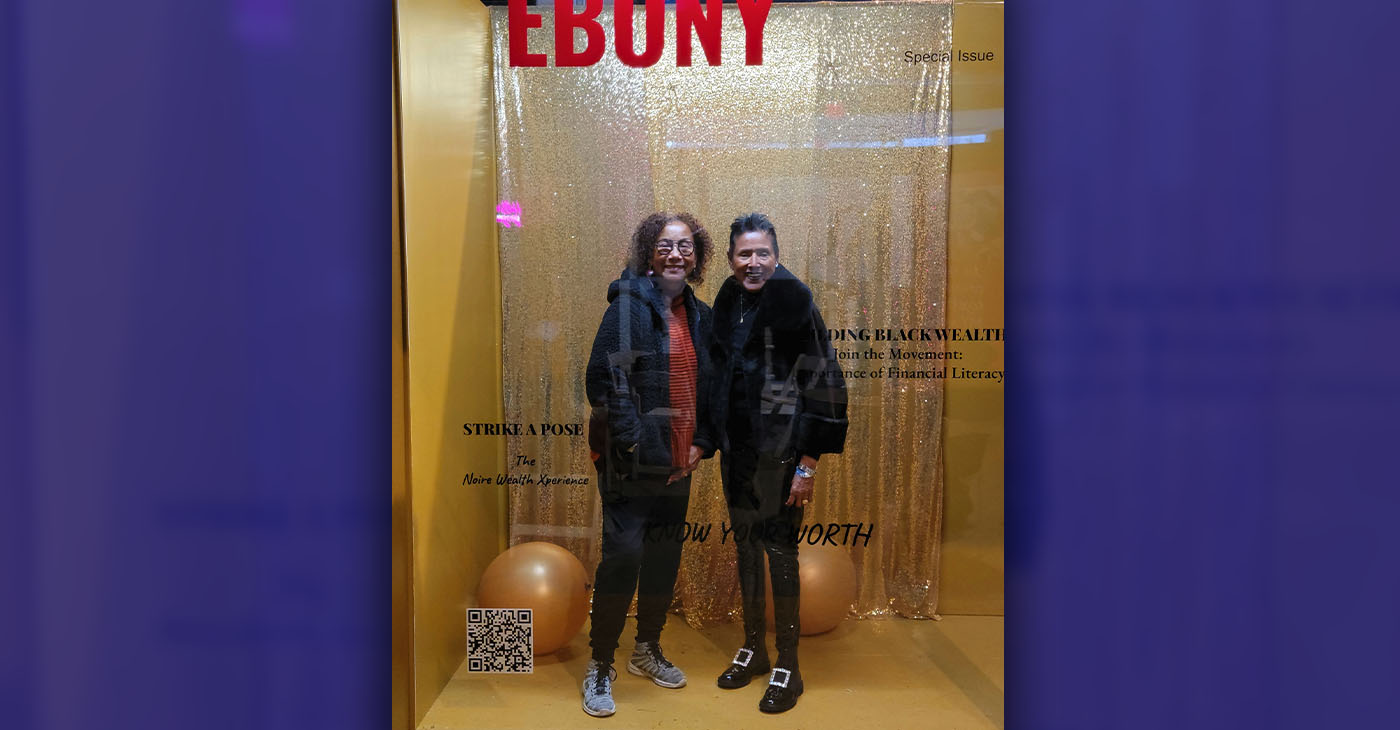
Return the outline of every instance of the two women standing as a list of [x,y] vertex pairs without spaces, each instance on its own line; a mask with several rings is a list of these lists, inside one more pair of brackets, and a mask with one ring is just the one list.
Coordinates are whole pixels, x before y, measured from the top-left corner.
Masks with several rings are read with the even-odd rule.
[[[731,226],[727,259],[734,274],[722,285],[713,310],[697,300],[688,282],[700,283],[712,246],[708,233],[688,214],[657,213],[644,220],[633,236],[627,269],[609,288],[609,306],[595,339],[587,371],[587,394],[592,407],[590,439],[603,502],[602,556],[596,574],[590,640],[592,655],[582,688],[584,710],[594,716],[613,715],[613,658],[634,590],[638,597],[637,642],[626,669],[669,689],[685,686],[685,675],[662,654],[658,639],[673,593],[681,546],[678,541],[644,541],[647,528],[685,521],[691,471],[718,448],[722,453],[722,477],[731,523],[750,538],[736,543],[746,642],[716,681],[721,688],[734,689],[771,670],[769,685],[759,706],[764,712],[782,712],[794,706],[803,689],[797,662],[798,617],[797,536],[820,455],[841,452],[846,432],[845,389],[810,290],[778,263],[777,231],[769,219],[757,213],[737,218]],[[778,656],[771,666],[764,641],[763,553],[768,552],[774,595]]]

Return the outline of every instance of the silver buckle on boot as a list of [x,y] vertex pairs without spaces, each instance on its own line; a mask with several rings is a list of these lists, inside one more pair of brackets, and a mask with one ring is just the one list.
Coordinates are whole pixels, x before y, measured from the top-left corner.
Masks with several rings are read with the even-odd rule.
[[[747,667],[754,653],[753,650],[746,648],[740,648],[736,654],[734,659],[734,663],[743,667]],[[742,656],[742,660],[739,658]]]
[[[775,667],[772,671],[769,684],[774,686],[778,686],[782,688],[787,688],[791,673],[789,670],[778,667]],[[783,678],[781,682],[777,681],[778,672],[783,672]]]

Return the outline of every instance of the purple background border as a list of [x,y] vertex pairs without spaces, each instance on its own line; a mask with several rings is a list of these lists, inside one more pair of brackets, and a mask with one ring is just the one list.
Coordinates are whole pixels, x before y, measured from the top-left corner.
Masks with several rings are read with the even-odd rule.
[[[1392,466],[1400,280],[1394,218],[1397,102],[1389,69],[1400,12],[1390,3],[1220,3],[1190,0],[1141,6],[1116,2],[1017,3],[1008,8],[1007,722],[1011,728],[1312,728],[1394,722],[1400,654]],[[389,716],[388,375],[389,5],[301,0],[55,4],[21,0],[0,9],[0,238],[8,265],[0,270],[0,456],[7,508],[0,510],[0,712],[9,727],[137,727],[384,728]]]

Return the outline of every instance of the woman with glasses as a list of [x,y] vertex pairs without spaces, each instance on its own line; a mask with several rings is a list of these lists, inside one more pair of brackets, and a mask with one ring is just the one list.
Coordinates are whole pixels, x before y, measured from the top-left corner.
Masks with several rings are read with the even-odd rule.
[[586,374],[586,392],[592,408],[589,436],[602,499],[602,542],[592,605],[590,643],[592,654],[583,685],[583,709],[599,718],[615,713],[612,691],[614,657],[634,591],[638,600],[636,645],[627,664],[627,672],[648,678],[661,687],[680,688],[686,684],[685,674],[664,657],[658,641],[672,598],[681,552],[681,541],[666,536],[666,527],[686,521],[691,471],[715,450],[707,398],[711,367],[706,353],[711,331],[711,310],[696,298],[689,283],[699,283],[711,250],[710,236],[692,216],[684,213],[656,213],[643,220],[632,237],[626,269],[608,288],[609,304],[594,341]]

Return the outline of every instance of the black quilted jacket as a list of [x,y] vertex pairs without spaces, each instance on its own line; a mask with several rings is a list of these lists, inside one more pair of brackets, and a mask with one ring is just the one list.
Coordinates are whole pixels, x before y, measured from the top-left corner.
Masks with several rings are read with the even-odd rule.
[[[669,365],[670,337],[664,314],[668,308],[651,279],[626,271],[608,289],[609,304],[594,340],[586,374],[586,393],[592,408],[589,435],[590,448],[601,456],[597,463],[605,494],[620,480],[665,481],[672,471]],[[689,285],[682,291],[697,365],[696,429],[693,443],[710,456],[717,446],[709,405],[713,369],[707,355],[711,338],[711,308],[697,300]]]

